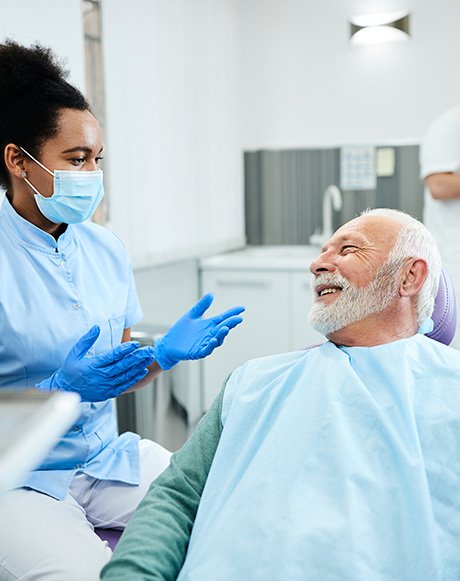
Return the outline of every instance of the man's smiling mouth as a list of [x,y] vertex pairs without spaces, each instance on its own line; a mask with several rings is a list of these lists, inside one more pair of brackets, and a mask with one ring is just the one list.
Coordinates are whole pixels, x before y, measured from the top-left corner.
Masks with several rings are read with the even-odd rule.
[[322,297],[329,294],[334,294],[341,291],[343,287],[337,286],[323,286],[325,285],[318,287],[318,289],[316,290],[318,297]]

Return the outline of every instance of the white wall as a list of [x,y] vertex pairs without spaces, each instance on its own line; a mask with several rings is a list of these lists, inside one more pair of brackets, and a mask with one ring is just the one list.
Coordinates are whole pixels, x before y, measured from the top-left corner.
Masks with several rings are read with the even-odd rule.
[[[456,0],[409,0],[412,33],[410,43],[353,48],[349,42],[349,15],[360,8],[391,3],[401,4],[401,0],[181,0],[103,0],[104,41],[106,45],[107,145],[107,175],[111,188],[111,224],[127,243],[136,265],[143,266],[217,251],[243,243],[243,191],[241,158],[243,149],[299,147],[350,143],[419,142],[429,122],[439,113],[460,101],[460,77],[456,72],[460,43],[457,24],[460,20],[460,3]],[[26,44],[39,39],[67,60],[72,82],[84,88],[83,24],[80,0],[0,0],[0,38],[12,37]]]
[[103,0],[103,41],[106,77],[106,102],[107,108],[106,157],[110,165],[110,205],[109,224],[127,243],[135,266],[151,265],[225,250],[244,243],[243,180],[238,101],[236,25],[233,0],[115,0]]
[[[460,42],[458,27],[460,20],[460,2],[456,0],[410,0],[406,2],[358,0],[237,0],[241,55],[240,63],[243,110],[243,146],[247,149],[297,147],[366,142],[377,143],[406,141],[415,143],[420,140],[428,124],[437,114],[460,101],[460,77],[457,73]],[[350,45],[348,17],[364,8],[384,10],[386,5],[390,8],[409,6],[411,13],[411,40],[406,43],[358,47]]]
[[13,0],[0,0],[0,42],[8,38],[24,44],[29,45],[37,41],[52,48],[65,63],[66,68],[70,70],[69,81],[84,91],[85,85],[84,42],[82,6],[81,0]]
[[[63,62],[70,73],[67,80],[84,91],[85,83],[83,20],[81,0],[66,0],[65,11],[61,0],[14,0],[0,0],[0,42],[10,39],[23,44],[29,45],[37,41],[52,48]],[[3,191],[0,187],[0,205],[3,201]]]

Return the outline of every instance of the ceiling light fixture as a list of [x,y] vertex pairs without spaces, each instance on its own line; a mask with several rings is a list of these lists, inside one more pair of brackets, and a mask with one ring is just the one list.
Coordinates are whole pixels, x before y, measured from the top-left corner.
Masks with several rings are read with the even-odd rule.
[[409,24],[410,16],[407,11],[379,14],[372,14],[355,16],[350,19],[350,33],[351,43],[355,45],[374,44],[389,42],[401,42],[409,39]]

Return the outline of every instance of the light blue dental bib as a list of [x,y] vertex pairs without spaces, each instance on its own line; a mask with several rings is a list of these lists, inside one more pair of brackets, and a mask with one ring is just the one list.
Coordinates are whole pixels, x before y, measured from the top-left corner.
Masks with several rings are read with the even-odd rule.
[[372,348],[339,348],[329,342],[315,349],[254,360],[234,372],[227,385],[222,416],[224,428],[201,501],[184,566],[178,578],[182,581],[240,580],[385,581],[427,581],[460,579],[460,353],[418,334],[411,338]]

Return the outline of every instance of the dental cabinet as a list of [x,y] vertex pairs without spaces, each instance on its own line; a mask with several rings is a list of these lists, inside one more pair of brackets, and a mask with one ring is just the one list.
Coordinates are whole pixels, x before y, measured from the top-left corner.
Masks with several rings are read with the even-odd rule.
[[312,246],[249,246],[242,250],[227,253],[200,260],[201,287],[204,292],[212,291],[216,294],[212,309],[212,315],[235,305],[245,305],[244,322],[228,335],[223,346],[201,362],[203,398],[203,407],[207,410],[227,377],[234,369],[250,359],[272,354],[302,349],[309,345],[325,341],[324,337],[312,329],[308,321],[308,313],[312,304],[312,294],[310,288],[311,276],[309,270],[310,263],[318,255],[318,247]]

